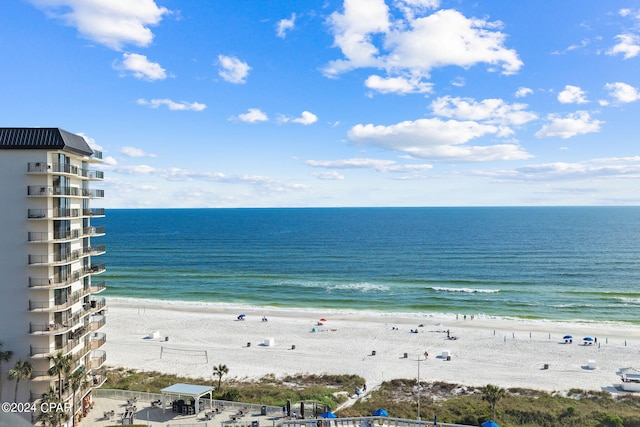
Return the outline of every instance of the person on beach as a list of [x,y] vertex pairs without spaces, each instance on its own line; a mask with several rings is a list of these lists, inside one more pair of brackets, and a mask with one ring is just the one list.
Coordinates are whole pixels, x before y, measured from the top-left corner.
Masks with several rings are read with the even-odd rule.
[[428,359],[428,352],[426,351],[424,352],[425,360]]

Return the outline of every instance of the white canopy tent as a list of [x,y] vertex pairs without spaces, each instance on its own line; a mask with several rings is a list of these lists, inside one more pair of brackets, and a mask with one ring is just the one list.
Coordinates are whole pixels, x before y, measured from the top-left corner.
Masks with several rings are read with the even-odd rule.
[[209,398],[212,399],[214,387],[210,386],[195,385],[191,384],[177,383],[161,390],[162,396],[162,407],[164,413],[166,406],[166,400],[167,396],[189,397],[195,399],[195,413],[199,413],[199,403],[202,396],[209,394]]

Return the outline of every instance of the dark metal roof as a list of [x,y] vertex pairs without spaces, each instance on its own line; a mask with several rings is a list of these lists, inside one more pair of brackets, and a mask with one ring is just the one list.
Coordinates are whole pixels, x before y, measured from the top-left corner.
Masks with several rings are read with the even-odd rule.
[[59,149],[85,155],[92,155],[93,151],[83,137],[58,128],[0,128],[0,149]]

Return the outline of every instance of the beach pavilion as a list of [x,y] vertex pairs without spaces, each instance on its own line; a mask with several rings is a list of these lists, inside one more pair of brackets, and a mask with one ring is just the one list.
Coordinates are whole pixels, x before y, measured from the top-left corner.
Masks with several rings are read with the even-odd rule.
[[194,399],[195,401],[194,409],[196,414],[198,413],[200,398],[208,394],[210,400],[212,400],[214,387],[210,386],[197,385],[180,383],[176,383],[161,390],[162,398],[162,404],[163,412],[165,412],[167,396],[172,397],[170,396],[186,397]]

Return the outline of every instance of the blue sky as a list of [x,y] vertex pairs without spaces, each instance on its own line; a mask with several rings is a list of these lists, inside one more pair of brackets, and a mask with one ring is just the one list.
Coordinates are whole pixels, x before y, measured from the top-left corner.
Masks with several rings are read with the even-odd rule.
[[109,207],[239,207],[594,205],[640,205],[640,148],[640,2],[588,0],[451,1],[443,0],[230,1],[152,0],[13,0],[3,3],[0,18],[2,125],[58,127],[83,135],[104,155],[105,199],[94,204]]

